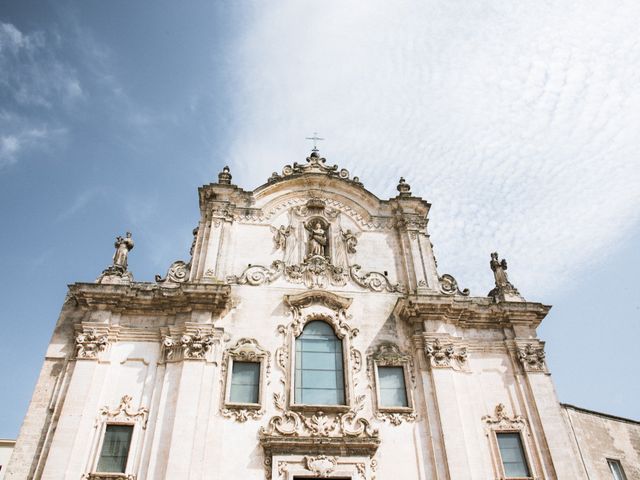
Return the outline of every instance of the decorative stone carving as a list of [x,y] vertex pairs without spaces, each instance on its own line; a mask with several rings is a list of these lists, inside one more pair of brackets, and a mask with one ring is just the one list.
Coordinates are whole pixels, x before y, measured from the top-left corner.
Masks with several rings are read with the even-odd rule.
[[356,254],[356,248],[358,241],[357,236],[349,228],[345,231],[341,231],[341,236],[346,248],[347,253],[352,254]]
[[148,416],[148,408],[142,407],[136,409],[131,405],[132,397],[128,395],[124,395],[121,399],[119,404],[115,409],[111,409],[107,406],[102,407],[99,411],[95,426],[97,427],[101,422],[115,422],[140,423],[144,430],[146,427]]
[[494,251],[491,256],[490,266],[494,274],[495,284],[495,288],[489,292],[488,296],[492,297],[497,301],[524,301],[515,287],[510,283],[506,272],[507,268],[507,263],[506,259],[499,260],[498,253]]
[[[271,353],[263,349],[255,339],[245,338],[241,338],[235,346],[224,352],[221,371],[221,377],[225,382],[223,407],[221,409],[221,414],[227,418],[232,418],[241,423],[245,422],[249,419],[259,419],[264,413],[262,406],[262,393],[264,389],[264,385],[268,383],[271,370]],[[235,361],[256,362],[260,363],[260,388],[258,404],[237,404],[231,403],[229,398],[232,364]]]
[[397,188],[400,197],[410,197],[411,195],[411,188],[409,184],[405,181],[404,177],[401,177],[397,186]]
[[113,256],[113,263],[102,272],[100,276],[96,279],[96,283],[105,284],[130,284],[133,280],[133,275],[128,270],[128,252],[134,248],[134,243],[130,232],[126,232],[126,237],[117,236],[114,245],[116,250]]
[[529,343],[522,347],[518,347],[518,357],[525,371],[541,372],[545,372],[545,354],[543,346],[536,346],[530,343]]
[[304,456],[303,461],[306,469],[313,473],[316,477],[326,478],[334,471],[337,465],[337,460],[335,456],[320,455],[318,456]]
[[467,359],[467,352],[466,347],[462,347],[456,348],[453,343],[442,344],[437,337],[434,341],[429,341],[425,342],[425,353],[432,367],[441,368],[448,368],[463,365]]
[[230,170],[228,166],[224,166],[222,171],[218,174],[218,183],[221,184],[227,184],[225,185],[231,184],[232,175],[230,174]]
[[162,342],[165,360],[169,361],[185,359],[192,360],[200,360],[205,359],[212,346],[216,342],[212,334],[203,334],[201,329],[197,329],[195,333],[189,334],[184,334],[178,339],[167,335],[163,337]]
[[320,219],[315,218],[304,224],[304,228],[308,231],[307,252],[307,259],[312,260],[316,257],[329,257],[328,252],[328,240],[327,236],[328,224]]
[[286,408],[284,397],[280,394],[274,393],[274,402],[277,410],[281,413],[272,417],[266,428],[262,426],[260,432],[261,436],[323,437],[368,437],[377,438],[379,434],[377,429],[374,429],[366,419],[357,415],[363,409],[364,396],[357,397],[352,408],[345,414],[327,414],[321,411],[317,411],[310,416]]
[[405,289],[403,285],[399,283],[395,284],[392,284],[387,277],[387,276],[378,272],[371,272],[364,274],[360,274],[361,267],[358,265],[351,265],[349,272],[352,280],[361,287],[377,292],[385,291],[390,292],[404,293]]
[[293,227],[290,225],[286,227],[282,225],[278,228],[271,226],[271,230],[274,236],[273,235],[274,248],[277,250],[281,250],[286,253],[288,239],[292,235],[293,231]]
[[167,272],[166,276],[163,278],[159,275],[155,275],[155,280],[156,282],[165,286],[170,286],[188,281],[190,272],[191,264],[180,260],[172,263]]
[[254,286],[270,283],[282,277],[292,284],[303,284],[308,288],[326,288],[330,286],[345,286],[349,278],[360,287],[373,291],[380,292],[384,291],[398,293],[402,293],[406,290],[401,283],[392,284],[384,274],[378,272],[360,273],[361,267],[353,264],[349,269],[333,266],[325,257],[315,256],[304,261],[299,265],[286,265],[283,261],[277,260],[273,262],[270,268],[259,265],[249,265],[240,276],[233,275],[227,277],[227,282],[233,284],[246,284]]
[[81,359],[95,359],[98,357],[98,353],[102,352],[108,346],[108,335],[99,335],[95,329],[90,329],[89,331],[80,333],[75,337],[76,358]]
[[439,277],[440,289],[441,293],[448,295],[454,295],[469,296],[470,292],[469,289],[460,290],[458,284],[456,280],[451,274],[445,274]]
[[520,430],[526,426],[526,420],[520,415],[509,416],[506,411],[506,408],[504,404],[500,403],[495,407],[493,415],[486,415],[482,417],[482,421],[493,430],[498,430],[502,429],[509,430]]
[[[369,357],[367,374],[370,382],[376,393],[374,397],[375,403],[375,417],[380,420],[387,421],[392,425],[397,426],[403,422],[412,422],[417,419],[417,415],[413,407],[413,397],[411,391],[416,382],[413,359],[411,355],[403,353],[396,344],[389,342],[382,342]],[[408,373],[408,378],[411,380],[405,384],[408,404],[406,407],[383,407],[379,405],[379,388],[377,381],[376,368],[385,366],[402,367],[404,372]]]

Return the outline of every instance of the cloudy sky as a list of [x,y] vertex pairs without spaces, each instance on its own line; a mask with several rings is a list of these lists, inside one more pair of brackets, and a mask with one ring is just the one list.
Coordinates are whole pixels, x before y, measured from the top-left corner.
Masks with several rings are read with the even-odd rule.
[[399,175],[404,175],[415,193],[433,203],[430,228],[441,273],[449,272],[478,296],[493,287],[488,254],[496,249],[509,260],[511,279],[527,299],[555,305],[540,331],[561,402],[640,419],[637,343],[640,333],[640,289],[636,273],[640,267],[640,5],[636,0],[531,1],[346,1],[216,2],[40,1],[8,0],[0,8],[0,255],[4,281],[1,293],[0,377],[7,388],[0,399],[0,437],[15,437],[29,401],[46,346],[69,283],[93,280],[111,260],[113,237],[130,229],[137,243],[129,262],[137,280],[149,281],[173,260],[186,257],[198,217],[196,187],[214,180],[222,165],[229,164],[237,184],[252,189],[288,162],[303,161],[310,147],[304,138],[317,130],[324,139],[319,148],[328,161],[347,168],[379,197],[393,196]]

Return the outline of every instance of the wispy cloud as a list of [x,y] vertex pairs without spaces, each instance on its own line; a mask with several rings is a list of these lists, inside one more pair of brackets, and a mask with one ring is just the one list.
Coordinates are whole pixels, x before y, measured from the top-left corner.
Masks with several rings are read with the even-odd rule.
[[441,270],[453,274],[477,295],[489,291],[493,279],[487,265],[490,252],[496,249],[509,259],[514,280],[526,296],[534,298],[564,285],[637,227],[640,216],[640,167],[638,163],[640,115],[640,40],[635,19],[640,18],[640,4],[633,1],[611,2],[592,0],[575,9],[573,2],[503,2],[475,1],[460,3],[437,0],[423,2],[371,0],[347,3],[330,0],[314,7],[294,1],[254,5],[255,23],[246,26],[231,54],[237,59],[235,113],[239,127],[230,149],[238,181],[256,185],[265,181],[270,172],[301,158],[308,149],[302,138],[317,130],[328,139],[322,147],[330,163],[339,163],[361,177],[367,187],[381,196],[395,195],[396,176],[405,175],[417,194],[433,202],[430,227]]

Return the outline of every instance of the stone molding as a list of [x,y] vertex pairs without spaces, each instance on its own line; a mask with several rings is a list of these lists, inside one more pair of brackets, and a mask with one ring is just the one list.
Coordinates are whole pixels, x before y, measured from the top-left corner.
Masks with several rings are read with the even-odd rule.
[[81,479],[90,480],[136,480],[136,475],[132,474],[120,473],[89,473],[83,475]]
[[518,359],[526,372],[546,372],[544,345],[541,342],[537,344],[527,343],[524,345],[518,345],[517,350]]
[[476,297],[433,295],[408,295],[398,299],[393,311],[395,316],[400,319],[412,323],[422,323],[430,320],[456,325],[467,328],[502,328],[517,325],[525,325],[536,329],[552,307],[538,303],[526,302],[495,303],[492,299],[483,297]]
[[441,342],[440,338],[424,338],[424,351],[426,356],[429,361],[431,368],[452,368],[458,370],[462,369],[465,365],[468,359],[467,346],[461,346],[457,343],[449,342]]
[[353,480],[375,480],[375,474],[377,466],[377,462],[375,458],[364,456],[355,456],[316,454],[312,455],[304,454],[287,454],[265,457],[264,462],[266,479],[285,480],[292,480],[296,478],[321,478],[346,477]]
[[[238,422],[243,423],[250,419],[259,419],[265,413],[263,402],[265,388],[269,383],[269,379],[271,371],[271,353],[260,346],[257,340],[249,338],[240,338],[234,347],[227,349],[223,354],[221,373],[221,380],[223,383],[223,396],[222,407],[220,411],[222,416],[226,418],[231,418]],[[230,401],[230,390],[233,365],[234,361],[256,362],[260,364],[260,372],[258,404],[235,404]]]
[[220,315],[230,304],[231,286],[219,283],[208,283],[204,284],[184,283],[172,288],[165,288],[160,285],[148,283],[136,283],[129,285],[113,285],[78,283],[69,286],[69,294],[79,307],[88,310],[105,310],[122,313],[167,315],[179,312],[190,312],[196,310],[209,311],[215,316]]

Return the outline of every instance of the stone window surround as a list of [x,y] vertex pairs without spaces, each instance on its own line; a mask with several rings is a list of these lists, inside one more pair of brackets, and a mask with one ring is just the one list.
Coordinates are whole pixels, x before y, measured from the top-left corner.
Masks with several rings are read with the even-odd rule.
[[[262,410],[265,397],[265,388],[268,380],[268,376],[270,368],[270,353],[262,348],[255,339],[241,338],[235,346],[225,351],[224,355],[223,364],[226,371],[224,377],[224,409],[233,410]],[[258,403],[246,403],[230,402],[230,396],[234,362],[252,362],[260,364],[260,371],[258,391]]]
[[[286,377],[289,405],[290,410],[306,411],[310,411],[337,412],[335,413],[347,412],[351,409],[353,402],[353,384],[350,355],[351,347],[350,336],[340,331],[340,325],[336,323],[334,316],[317,313],[311,313],[300,319],[301,320],[297,326],[300,333],[297,334],[290,329],[286,343],[289,353],[288,373]],[[295,357],[296,339],[301,335],[305,325],[312,321],[322,321],[326,323],[331,327],[338,339],[342,341],[342,352],[344,379],[345,401],[345,405],[329,405],[299,404],[295,403]]]
[[[136,476],[133,472],[137,470],[142,450],[142,443],[146,426],[148,412],[146,408],[141,407],[137,410],[132,410],[130,404],[132,398],[125,395],[116,409],[112,410],[105,406],[100,411],[94,427],[94,434],[91,441],[91,452],[88,464],[88,473],[82,476],[88,480],[116,479],[121,480],[135,480]],[[97,472],[97,468],[105,437],[107,425],[130,425],[133,429],[124,473],[108,472]]]
[[315,456],[305,455],[273,455],[273,463],[272,476],[273,480],[292,480],[312,478],[334,478],[356,480],[367,480],[375,470],[375,460],[365,457],[319,455]]
[[[377,347],[376,352],[368,357],[372,368],[372,375],[375,388],[374,402],[375,410],[381,413],[390,413],[413,414],[415,409],[414,405],[413,392],[411,386],[413,382],[410,372],[411,371],[410,356],[402,354],[397,346],[390,342],[385,342]],[[379,367],[401,367],[403,371],[407,403],[407,407],[397,406],[382,406],[380,400],[380,384],[378,370]],[[394,354],[385,354],[385,349],[390,349]]]
[[[515,415],[512,417],[507,416],[505,412],[505,408],[503,404],[497,404],[493,417],[488,415],[482,418],[486,426],[493,466],[499,480],[536,480],[540,478],[537,474],[533,454],[532,447],[529,442],[530,434],[528,429],[526,420],[520,415]],[[519,433],[525,459],[529,470],[529,477],[506,477],[497,437],[498,433]]]
[[[492,442],[495,446],[497,457],[499,461],[498,464],[500,471],[500,479],[509,480],[532,480],[537,478],[533,473],[533,467],[531,459],[523,433],[522,429],[498,429],[492,431]],[[525,461],[530,475],[525,477],[507,477],[504,469],[504,465],[501,454],[497,438],[499,433],[516,433],[519,435],[524,456]]]

